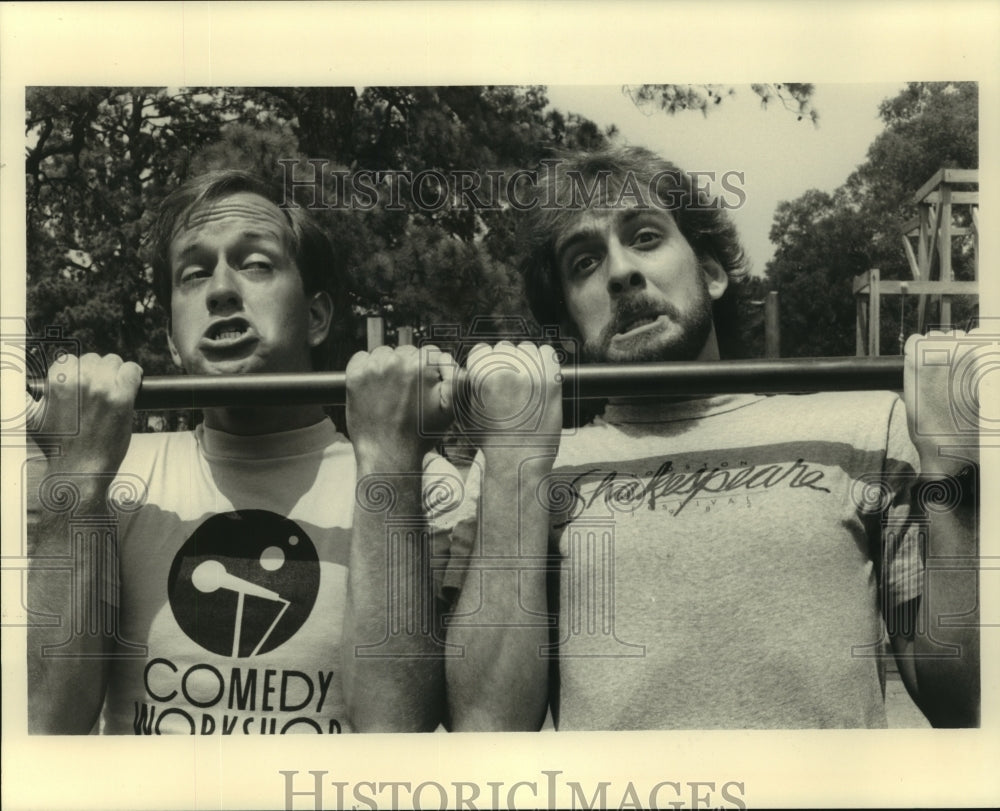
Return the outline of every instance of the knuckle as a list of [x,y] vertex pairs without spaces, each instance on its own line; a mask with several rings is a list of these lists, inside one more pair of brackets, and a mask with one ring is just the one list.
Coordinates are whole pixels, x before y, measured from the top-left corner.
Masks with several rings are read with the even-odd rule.
[[65,378],[68,374],[77,375],[80,364],[80,358],[73,354],[67,353],[56,360],[49,366],[47,374],[50,382],[59,382],[60,377]]
[[350,359],[348,363],[348,367],[362,368],[368,365],[371,361],[372,357],[372,353],[367,351],[362,350],[355,353]]

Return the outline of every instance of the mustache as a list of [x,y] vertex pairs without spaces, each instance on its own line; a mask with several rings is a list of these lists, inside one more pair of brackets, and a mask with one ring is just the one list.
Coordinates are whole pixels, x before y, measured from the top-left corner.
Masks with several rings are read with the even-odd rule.
[[677,307],[670,302],[654,300],[647,296],[641,296],[623,299],[618,302],[613,313],[611,321],[606,329],[607,335],[610,337],[623,331],[627,325],[639,317],[666,314],[674,320],[680,320],[680,313]]

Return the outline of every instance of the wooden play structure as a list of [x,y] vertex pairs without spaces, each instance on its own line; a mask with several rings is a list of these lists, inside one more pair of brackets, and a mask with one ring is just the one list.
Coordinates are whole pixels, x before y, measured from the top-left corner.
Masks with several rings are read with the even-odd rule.
[[[880,352],[880,305],[882,296],[918,295],[918,331],[923,333],[929,324],[951,325],[951,295],[978,295],[979,238],[978,221],[978,171],[973,169],[939,169],[913,197],[918,209],[917,215],[903,226],[901,236],[913,280],[881,280],[879,269],[873,269],[855,277],[853,288],[857,309],[856,332],[856,356],[878,356]],[[955,281],[952,263],[954,238],[972,235],[974,277],[972,281]],[[966,207],[968,225],[957,225],[953,217],[961,207]]]

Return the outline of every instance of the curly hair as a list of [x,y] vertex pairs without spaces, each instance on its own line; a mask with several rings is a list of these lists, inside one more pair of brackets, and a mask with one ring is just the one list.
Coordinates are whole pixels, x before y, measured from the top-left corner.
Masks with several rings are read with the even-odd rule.
[[[584,208],[608,206],[619,197],[634,196],[636,187],[657,199],[642,201],[670,211],[681,232],[700,260],[715,259],[726,272],[731,283],[723,295],[713,302],[713,320],[722,358],[739,354],[736,281],[745,276],[748,269],[746,258],[734,225],[724,210],[706,199],[690,175],[646,148],[614,146],[596,151],[564,152],[541,162],[536,189],[552,204],[540,203],[526,207],[521,236],[525,252],[521,267],[526,297],[534,318],[542,325],[564,324],[569,320],[555,253],[557,236],[577,219]],[[592,194],[580,204],[581,181],[588,182]],[[568,199],[573,205],[558,204]]]
[[153,271],[153,286],[158,301],[171,316],[172,280],[169,254],[171,244],[179,232],[187,226],[193,213],[201,206],[241,193],[252,193],[265,198],[280,208],[289,227],[290,250],[300,274],[306,295],[325,291],[333,303],[333,317],[330,331],[324,343],[312,349],[312,365],[315,370],[327,369],[340,360],[352,333],[352,313],[349,296],[350,284],[343,257],[336,251],[327,235],[302,208],[284,206],[285,198],[281,186],[269,183],[259,176],[242,170],[215,170],[190,178],[164,198],[146,238]]

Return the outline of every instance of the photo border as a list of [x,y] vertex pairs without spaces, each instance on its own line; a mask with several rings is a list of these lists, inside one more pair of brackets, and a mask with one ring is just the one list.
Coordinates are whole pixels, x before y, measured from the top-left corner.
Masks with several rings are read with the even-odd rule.
[[[256,84],[279,85],[466,84],[500,83],[599,84],[653,80],[735,82],[785,76],[817,82],[977,79],[981,90],[981,223],[999,222],[997,163],[1000,6],[994,2],[850,2],[834,4],[748,3],[494,3],[434,3],[254,4],[9,4],[0,9],[0,135],[2,315],[24,313],[24,86],[65,84],[206,85]],[[199,738],[135,742],[122,738],[26,737],[23,629],[3,628],[3,799],[5,808],[211,808],[284,807],[283,770],[325,770],[330,781],[468,781],[487,786],[488,781],[544,783],[546,770],[589,787],[610,780],[609,799],[621,796],[628,782],[648,787],[662,781],[744,782],[746,805],[794,807],[875,805],[940,806],[991,804],[1000,794],[1000,738],[997,734],[997,627],[983,628],[983,723],[979,730],[786,731],[375,735],[281,741]],[[21,471],[17,448],[3,448],[3,556],[15,558],[20,548]],[[983,619],[1000,623],[998,576],[996,570],[982,577]],[[983,557],[999,560],[997,510],[982,516]],[[983,481],[996,481],[1000,448],[983,448]],[[988,235],[981,245],[981,268],[1000,268],[996,242]],[[998,314],[996,279],[983,281],[983,312]],[[527,806],[548,802],[526,790],[516,796]],[[11,589],[4,589],[4,616],[10,608]]]

